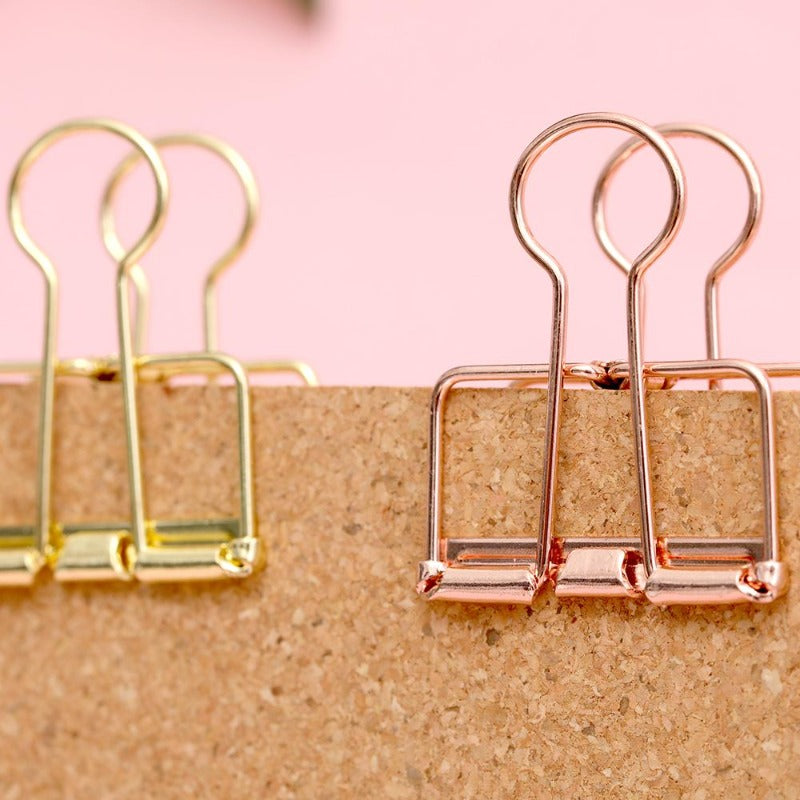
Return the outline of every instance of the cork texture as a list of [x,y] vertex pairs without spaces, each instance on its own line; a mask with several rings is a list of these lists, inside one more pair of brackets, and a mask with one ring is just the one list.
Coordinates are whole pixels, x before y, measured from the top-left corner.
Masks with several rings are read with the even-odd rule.
[[[662,608],[631,600],[557,600],[549,589],[529,609],[427,604],[414,596],[416,562],[424,558],[429,390],[258,388],[253,391],[257,514],[270,559],[265,570],[244,582],[197,585],[58,585],[46,576],[31,590],[0,590],[0,798],[11,798],[495,798],[668,798],[798,798],[800,782],[800,605],[798,589],[770,607]],[[758,535],[761,531],[756,404],[748,393],[664,392],[649,395],[658,532],[691,535]],[[445,535],[530,536],[536,527],[545,398],[538,390],[466,390],[454,392],[446,408]],[[165,518],[227,515],[236,511],[235,415],[231,390],[221,385],[141,388],[143,458],[150,515]],[[569,391],[566,395],[556,522],[559,535],[638,535],[627,395],[610,392]],[[60,521],[125,519],[127,498],[119,386],[64,382],[57,391],[54,509]],[[0,524],[30,521],[34,509],[36,388],[0,385]],[[800,393],[778,394],[780,513],[785,558],[800,575],[797,504],[800,499]]]

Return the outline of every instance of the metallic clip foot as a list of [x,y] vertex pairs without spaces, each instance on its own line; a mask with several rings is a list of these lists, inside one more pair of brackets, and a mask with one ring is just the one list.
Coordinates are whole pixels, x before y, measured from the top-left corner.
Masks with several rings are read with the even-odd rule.
[[531,604],[541,584],[534,572],[534,564],[527,567],[473,566],[447,566],[441,562],[431,561],[420,562],[419,579],[417,590],[420,595],[429,600],[435,599],[469,603],[518,604]]
[[644,575],[640,559],[634,550],[622,548],[611,548],[602,546],[602,540],[596,540],[595,547],[578,547],[567,552],[563,562],[556,572],[555,587],[555,595],[563,597],[631,597],[641,594]]
[[701,605],[712,604],[769,603],[782,596],[788,590],[788,568],[781,562],[770,561],[728,568],[679,567],[659,567],[650,575],[645,585],[645,595],[652,602],[659,605],[676,604]]
[[5,527],[0,530],[0,586],[17,586],[22,587],[32,585],[38,573],[47,562],[46,557],[37,546],[33,527]]
[[248,577],[259,566],[261,559],[260,541],[255,536],[237,537],[238,519],[217,521],[152,523],[149,527],[147,547],[135,554],[133,571],[137,579],[143,582],[201,581]]
[[84,526],[64,526],[60,537],[63,543],[57,554],[54,565],[54,574],[56,579],[61,582],[107,581],[113,580],[132,581],[133,543],[128,529],[123,526],[110,528],[102,525]]

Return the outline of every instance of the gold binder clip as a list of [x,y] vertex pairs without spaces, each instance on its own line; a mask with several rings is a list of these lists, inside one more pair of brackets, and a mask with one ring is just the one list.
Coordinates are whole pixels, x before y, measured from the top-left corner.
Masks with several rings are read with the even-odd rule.
[[[255,178],[247,162],[238,151],[222,140],[205,134],[182,133],[163,136],[151,140],[159,150],[177,147],[194,147],[210,152],[232,168],[240,183],[245,201],[245,218],[237,239],[211,266],[205,280],[203,304],[204,334],[204,348],[206,352],[218,352],[218,316],[217,283],[221,276],[243,253],[252,236],[258,213],[259,199]],[[101,209],[101,219],[103,238],[106,248],[118,260],[125,251],[117,233],[113,209],[114,199],[121,183],[139,161],[140,154],[134,151],[116,167],[104,191]],[[295,373],[309,386],[318,386],[317,376],[309,365],[299,360],[264,360],[244,364],[248,373]],[[130,269],[130,277],[134,284],[138,300],[134,342],[135,352],[143,352],[149,292],[146,276],[138,264]],[[215,365],[209,362],[204,367],[214,370]]]
[[[743,361],[719,360],[717,279],[743,254],[757,228],[762,206],[761,182],[754,164],[743,148],[726,135],[707,126],[687,125],[667,125],[657,128],[664,136],[693,136],[717,143],[732,155],[744,173],[750,191],[746,222],[737,239],[713,265],[706,279],[705,312],[707,360],[643,365],[641,327],[642,278],[647,265],[631,264],[610,239],[605,222],[603,199],[609,180],[623,162],[639,148],[639,142],[628,142],[613,155],[601,174],[594,193],[594,220],[597,237],[609,257],[628,275],[628,319],[629,365],[616,365],[617,376],[630,376],[632,411],[640,500],[644,593],[653,602],[660,604],[704,604],[773,601],[788,588],[788,568],[780,559],[780,545],[778,533],[774,412],[768,374],[795,374],[797,365],[770,365],[763,368]],[[764,528],[761,540],[727,539],[657,540],[655,534],[646,421],[645,382],[649,376],[709,379],[711,386],[724,377],[744,377],[753,382],[760,402]]]
[[[197,354],[142,355],[146,320],[147,280],[139,265],[129,259],[123,260],[124,248],[116,234],[111,206],[116,189],[123,176],[130,171],[141,155],[135,151],[117,167],[104,192],[102,211],[103,236],[108,250],[120,261],[118,303],[120,350],[119,370],[122,382],[128,441],[128,467],[134,547],[133,572],[139,580],[149,582],[212,579],[249,576],[260,561],[261,551],[254,521],[249,384],[246,370],[238,360],[216,351],[216,284],[219,277],[233,262],[249,240],[257,206],[257,194],[252,174],[243,159],[229,146],[210,137],[186,134],[154,139],[155,146],[196,145],[217,154],[233,167],[240,179],[245,192],[247,211],[245,223],[237,240],[213,265],[206,279],[205,296],[205,350]],[[145,510],[135,386],[138,378],[167,379],[172,376],[195,374],[215,374],[225,371],[232,377],[236,394],[238,422],[239,515],[234,518],[219,520],[158,521],[149,519]],[[135,335],[131,333],[127,287],[129,279],[134,282],[138,299]],[[302,366],[289,362],[268,365],[271,370],[287,369],[308,377]]]
[[[147,229],[122,260],[136,260],[146,251],[160,229],[167,198],[167,180],[166,173],[156,150],[141,134],[125,124],[107,119],[91,118],[71,121],[51,129],[30,146],[20,159],[10,182],[8,201],[8,210],[11,229],[19,245],[41,271],[45,280],[45,318],[42,362],[34,370],[40,373],[40,395],[37,454],[36,522],[31,528],[3,529],[0,545],[0,581],[4,584],[30,584],[38,570],[46,563],[53,563],[59,577],[73,579],[96,578],[130,578],[130,536],[127,526],[98,524],[58,525],[52,521],[51,502],[54,396],[56,370],[63,371],[56,357],[58,282],[54,265],[31,238],[22,219],[20,187],[30,167],[49,147],[68,135],[92,131],[112,133],[123,138],[136,147],[148,163],[156,182],[156,204]],[[74,362],[75,374],[90,374],[98,364],[89,358]],[[29,366],[21,365],[21,372],[30,372]],[[9,371],[16,371],[12,364]]]
[[[566,135],[587,128],[617,128],[637,135],[655,148],[670,177],[672,199],[668,219],[658,237],[638,256],[637,265],[650,265],[673,239],[682,218],[684,189],[679,162],[663,137],[645,124],[617,114],[582,114],[556,123],[534,139],[521,156],[510,185],[510,209],[517,238],[536,262],[547,271],[553,283],[553,308],[549,364],[456,368],[444,374],[434,389],[431,408],[428,532],[428,558],[419,565],[417,592],[426,598],[468,602],[530,603],[541,585],[553,577],[559,593],[612,595],[636,593],[629,563],[630,548],[591,539],[553,541],[552,536],[562,392],[564,377],[600,377],[602,370],[591,365],[565,365],[564,360],[567,282],[559,263],[537,242],[526,221],[522,205],[522,187],[534,163],[544,151]],[[459,382],[494,381],[536,382],[547,376],[548,392],[543,478],[538,538],[446,539],[441,536],[442,454],[442,429],[445,398],[450,389]]]

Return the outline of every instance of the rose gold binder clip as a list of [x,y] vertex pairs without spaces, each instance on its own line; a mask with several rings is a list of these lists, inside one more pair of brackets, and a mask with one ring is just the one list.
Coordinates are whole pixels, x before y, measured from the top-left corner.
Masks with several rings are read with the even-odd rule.
[[[668,218],[658,237],[636,260],[647,265],[660,255],[676,234],[683,215],[683,177],[676,157],[662,136],[638,120],[616,114],[599,113],[574,116],[553,125],[533,140],[523,153],[513,174],[510,191],[511,218],[519,241],[536,262],[545,269],[554,284],[549,364],[454,368],[443,375],[434,389],[431,408],[430,463],[428,529],[428,559],[420,563],[418,592],[428,599],[504,603],[530,603],[542,584],[553,579],[557,586],[577,594],[632,594],[635,590],[628,549],[609,546],[604,540],[553,540],[553,518],[563,382],[565,374],[601,377],[602,370],[592,365],[565,365],[567,281],[560,265],[539,243],[530,230],[523,211],[522,188],[535,162],[550,146],[571,133],[588,128],[616,128],[632,133],[654,147],[669,174],[671,189],[671,205]],[[445,400],[450,389],[458,383],[469,381],[537,381],[547,376],[548,392],[542,491],[537,538],[454,539],[441,537],[442,455],[442,430]]]
[[[684,186],[680,164],[662,134],[638,121],[615,114],[588,114],[566,119],[545,131],[530,144],[518,163],[511,185],[511,215],[518,238],[534,260],[546,269],[554,284],[550,365],[457,368],[444,374],[434,389],[431,410],[428,559],[420,564],[417,592],[428,599],[489,603],[529,603],[544,582],[553,581],[558,596],[644,596],[656,603],[718,603],[771,601],[786,589],[786,568],[779,560],[776,502],[774,421],[771,390],[764,368],[740,361],[715,359],[643,365],[641,327],[642,280],[645,271],[671,243],[683,218]],[[536,159],[554,142],[575,130],[590,127],[617,127],[635,134],[637,147],[650,143],[667,169],[673,190],[669,218],[659,235],[631,264],[620,258],[628,277],[628,363],[564,364],[566,279],[557,261],[539,245],[526,222],[522,202],[522,187]],[[764,534],[761,539],[715,539],[680,536],[655,538],[644,398],[648,380],[664,386],[683,378],[718,380],[725,377],[746,377],[756,386],[761,415]],[[462,381],[512,380],[516,383],[537,383],[545,376],[549,379],[543,487],[538,538],[464,539],[441,537],[442,437],[444,402],[450,388]],[[621,382],[630,383],[640,500],[641,536],[612,538],[553,537],[553,515],[562,387],[565,379],[590,381],[597,386],[618,387]],[[757,224],[761,185],[756,211],[748,215],[748,226],[738,247],[730,248],[715,266],[716,277],[740,255]]]
[[[726,134],[704,125],[668,124],[656,128],[666,137],[697,137],[719,145],[735,159],[748,183],[749,201],[745,223],[738,237],[712,266],[706,278],[705,295],[706,360],[643,365],[640,312],[644,268],[628,261],[613,243],[606,228],[603,199],[611,177],[640,146],[638,141],[631,141],[620,147],[603,168],[595,190],[593,202],[595,232],[604,251],[628,276],[628,328],[630,365],[616,365],[616,376],[630,378],[634,436],[639,487],[644,583],[643,591],[650,601],[661,604],[702,603],[770,602],[785,592],[788,586],[788,568],[779,558],[780,547],[778,527],[774,413],[769,376],[799,374],[799,366],[786,364],[757,366],[742,360],[719,360],[718,280],[745,251],[758,227],[762,208],[762,189],[757,169],[745,149]],[[659,541],[655,536],[645,403],[646,379],[652,376],[709,379],[711,388],[716,388],[718,379],[743,376],[753,383],[759,400],[764,518],[762,539],[711,539],[680,542],[669,538]]]

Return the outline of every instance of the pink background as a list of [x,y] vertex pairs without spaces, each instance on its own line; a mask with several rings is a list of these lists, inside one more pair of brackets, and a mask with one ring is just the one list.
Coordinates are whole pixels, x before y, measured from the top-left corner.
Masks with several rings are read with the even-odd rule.
[[[261,183],[263,215],[249,252],[222,282],[222,348],[242,357],[299,356],[316,367],[324,383],[430,384],[442,370],[459,363],[545,360],[548,348],[549,280],[518,246],[508,219],[506,193],[513,166],[529,139],[558,118],[589,110],[620,110],[654,123],[679,120],[703,122],[726,130],[748,148],[761,169],[766,189],[765,219],[757,241],[723,283],[723,353],[763,360],[800,359],[796,334],[798,181],[800,174],[793,107],[800,25],[790,4],[727,1],[504,3],[325,0],[309,25],[283,0],[73,0],[67,3],[6,0],[2,10],[0,172],[5,181],[23,148],[48,127],[67,118],[88,115],[116,116],[150,134],[199,129],[226,138],[249,159]],[[97,135],[62,143],[31,172],[24,203],[31,228],[59,266],[63,284],[60,347],[63,356],[114,351],[113,266],[98,241],[97,202],[105,176],[125,149]],[[544,157],[529,191],[531,217],[544,243],[562,260],[571,280],[569,358],[617,358],[624,354],[623,279],[596,248],[589,223],[589,198],[596,172],[623,134],[601,131],[573,137]],[[648,358],[702,357],[702,289],[705,269],[736,235],[746,204],[742,178],[726,155],[698,142],[676,142],[690,185],[688,217],[678,243],[648,275]],[[200,289],[204,269],[235,233],[241,208],[236,182],[212,158],[193,152],[166,154],[175,192],[166,232],[144,262],[154,291],[150,349],[166,351],[200,347]],[[5,289],[0,294],[0,358],[35,357],[40,344],[41,280],[4,228],[0,240]],[[655,160],[643,155],[622,176],[611,198],[611,223],[629,252],[660,228],[666,206],[666,182]],[[120,201],[121,226],[129,241],[146,214],[150,188],[142,171]]]

